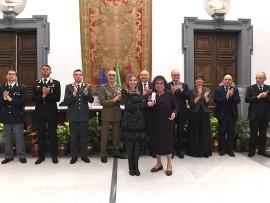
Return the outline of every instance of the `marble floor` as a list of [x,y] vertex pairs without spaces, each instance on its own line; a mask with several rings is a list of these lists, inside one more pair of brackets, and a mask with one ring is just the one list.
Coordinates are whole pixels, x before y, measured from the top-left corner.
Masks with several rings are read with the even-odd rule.
[[[4,165],[0,163],[0,202],[41,203],[67,202],[114,203],[114,202],[121,203],[162,203],[166,202],[175,203],[189,203],[205,202],[209,203],[230,202],[256,202],[261,199],[265,202],[269,202],[270,180],[270,159],[256,155],[251,158],[247,157],[247,153],[237,153],[235,158],[227,156],[221,157],[215,152],[211,158],[195,158],[187,156],[183,159],[173,158],[173,175],[169,177],[165,175],[165,169],[156,173],[151,173],[150,170],[155,164],[155,159],[145,155],[140,158],[139,166],[141,172],[141,176],[129,176],[128,171],[127,160],[121,160],[109,158],[107,164],[102,164],[97,154],[90,157],[92,163],[86,164],[80,160],[74,165],[69,165],[70,157],[59,158],[59,164],[54,165],[49,157],[46,157],[46,161],[39,165],[35,165],[36,158],[28,156],[28,164],[21,164],[16,157],[14,161]],[[163,156],[163,165],[166,166],[166,160]],[[4,155],[0,153],[0,159],[3,160]]]

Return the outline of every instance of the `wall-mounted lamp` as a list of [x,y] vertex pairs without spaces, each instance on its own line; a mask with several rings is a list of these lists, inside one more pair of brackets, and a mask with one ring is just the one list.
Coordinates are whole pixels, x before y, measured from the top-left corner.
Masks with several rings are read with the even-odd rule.
[[211,16],[212,16],[215,23],[215,27],[218,29],[222,29],[223,24],[225,19],[225,15],[229,12],[231,4],[231,0],[204,0],[204,4],[206,12]]
[[13,27],[14,25],[16,16],[20,14],[24,9],[26,5],[27,0],[0,0],[0,11],[3,13],[3,17],[5,25],[7,25],[7,27]]

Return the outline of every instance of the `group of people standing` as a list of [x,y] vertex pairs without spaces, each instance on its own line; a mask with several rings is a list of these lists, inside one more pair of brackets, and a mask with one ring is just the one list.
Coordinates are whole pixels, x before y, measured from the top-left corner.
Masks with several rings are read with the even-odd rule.
[[[41,79],[35,81],[32,88],[32,99],[35,103],[35,114],[38,136],[38,158],[35,163],[37,165],[45,161],[46,148],[46,144],[45,140],[47,131],[50,138],[50,152],[54,165],[59,162],[57,157],[58,153],[58,146],[56,129],[57,127],[57,116],[58,112],[56,103],[60,101],[61,93],[61,89],[60,82],[50,77],[52,71],[50,65],[43,65],[41,68]],[[17,83],[17,73],[13,70],[9,70],[7,74],[6,73],[7,82],[0,86],[0,104],[2,108],[1,117],[1,121],[4,125],[5,159],[0,163],[6,164],[14,160],[13,149],[13,134],[14,132],[16,143],[16,150],[20,163],[26,163],[24,135],[23,131],[24,125],[25,88],[23,85]],[[71,154],[72,156],[70,164],[74,164],[77,160],[78,153],[80,152],[82,161],[89,164],[90,160],[87,156],[86,149],[86,141],[87,125],[90,115],[88,104],[94,101],[90,85],[83,82],[82,70],[78,69],[73,72],[74,83],[66,85],[63,105],[68,106],[67,113],[67,117],[71,134]]]
[[[186,83],[180,82],[180,74],[178,70],[173,70],[171,73],[172,81],[168,83],[164,77],[160,75],[155,77],[152,83],[147,82],[154,88],[149,90],[141,79],[140,83],[134,74],[128,74],[124,89],[122,92],[122,99],[125,106],[124,114],[122,118],[121,132],[123,137],[127,144],[127,151],[130,175],[141,175],[138,168],[139,146],[139,140],[144,138],[144,131],[150,138],[150,152],[154,154],[157,160],[156,164],[150,171],[155,172],[162,170],[161,155],[167,155],[167,160],[166,175],[172,175],[172,165],[171,160],[175,154],[182,159],[184,158],[183,149],[183,139],[185,126],[188,122],[188,134],[186,150],[186,154],[195,157],[203,157],[207,158],[212,155],[210,118],[208,105],[212,99],[210,96],[210,89],[203,86],[204,80],[204,76],[198,74],[195,78],[195,85],[190,90]],[[226,73],[222,81],[215,90],[213,99],[216,105],[214,116],[218,119],[219,129],[219,155],[223,156],[227,154],[232,157],[235,157],[233,149],[235,123],[238,118],[238,110],[237,106],[240,102],[239,92],[234,84],[232,74]],[[270,101],[269,86],[264,83],[267,75],[263,72],[256,73],[256,84],[247,88],[245,101],[249,103],[248,116],[251,131],[248,157],[254,156],[256,148],[255,147],[257,135],[259,130],[259,145],[258,154],[270,158],[270,156],[265,150],[266,132],[270,118]],[[174,146],[174,134],[176,134],[176,146]],[[142,71],[140,79],[144,73],[150,74],[146,71]],[[141,91],[136,90],[140,87]],[[145,129],[146,125],[148,130]],[[143,115],[145,120],[143,121]]]
[[[119,139],[124,140],[126,144],[129,174],[139,176],[140,172],[138,163],[141,152],[141,142],[149,138],[149,155],[156,157],[156,163],[151,172],[157,172],[164,169],[160,157],[165,154],[167,158],[166,176],[172,175],[172,159],[175,155],[182,159],[184,158],[183,147],[183,139],[187,122],[188,124],[188,140],[186,148],[186,154],[195,157],[203,157],[207,158],[212,155],[210,121],[208,104],[212,100],[209,89],[203,86],[204,76],[198,74],[195,78],[195,85],[190,90],[187,84],[180,81],[180,73],[177,69],[171,71],[172,82],[167,82],[165,78],[161,75],[156,76],[151,83],[149,79],[149,72],[143,70],[140,74],[140,80],[132,73],[127,75],[125,83],[123,87],[116,84],[116,71],[110,70],[107,74],[107,83],[100,87],[100,103],[103,107],[101,117],[102,122],[101,131],[100,154],[102,163],[107,163],[107,154],[108,138],[111,133],[113,144],[113,158],[127,159],[119,151]],[[47,127],[50,138],[50,151],[53,163],[58,164],[57,151],[57,138],[56,134],[57,120],[57,104],[60,100],[61,91],[60,82],[51,78],[51,67],[44,64],[41,68],[42,78],[33,84],[32,99],[36,104],[35,112],[38,134],[38,158],[35,164],[39,164],[45,161],[46,148],[45,141],[45,132]],[[17,83],[17,78],[15,70],[9,70],[6,76],[7,82],[0,87],[0,104],[2,108],[1,119],[4,125],[5,149],[5,158],[2,162],[2,165],[14,160],[12,148],[13,143],[12,138],[14,132],[16,140],[17,155],[21,163],[26,163],[25,150],[23,135],[25,96],[25,87]],[[74,82],[66,85],[63,105],[68,106],[67,113],[71,136],[71,156],[70,165],[77,162],[79,152],[83,162],[90,163],[85,146],[86,142],[87,124],[90,117],[88,104],[94,101],[90,85],[83,82],[82,70],[78,69],[73,72]],[[240,102],[238,89],[234,85],[232,75],[228,73],[224,75],[223,81],[215,90],[213,99],[216,105],[214,116],[218,119],[219,129],[219,155],[223,157],[226,153],[232,157],[236,156],[233,152],[234,129],[238,114],[237,106]],[[258,154],[266,157],[270,157],[265,150],[266,131],[270,120],[270,86],[264,84],[266,77],[265,72],[257,72],[256,77],[256,83],[247,88],[245,101],[250,104],[248,117],[251,131],[248,157],[254,156],[256,148],[256,139],[259,130],[259,145]],[[121,108],[121,104],[125,106],[123,112]],[[176,139],[174,143],[174,134]]]

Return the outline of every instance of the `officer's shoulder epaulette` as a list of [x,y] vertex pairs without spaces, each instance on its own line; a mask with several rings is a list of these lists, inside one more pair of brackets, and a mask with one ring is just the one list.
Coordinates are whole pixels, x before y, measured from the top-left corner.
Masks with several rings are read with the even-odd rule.
[[103,84],[100,86],[106,86],[108,84]]
[[85,87],[91,84],[87,83],[82,83],[82,86]]
[[70,84],[66,84],[66,86],[74,86],[74,83],[68,83]]

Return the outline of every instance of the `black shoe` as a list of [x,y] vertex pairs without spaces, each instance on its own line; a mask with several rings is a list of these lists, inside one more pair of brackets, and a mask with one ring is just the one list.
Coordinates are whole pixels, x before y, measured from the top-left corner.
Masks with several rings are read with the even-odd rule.
[[83,161],[86,163],[90,163],[90,159],[86,156],[82,156],[81,159]]
[[6,158],[0,163],[5,164],[9,162],[15,160],[12,158]]
[[166,174],[167,176],[171,176],[172,174],[172,167],[170,171],[168,170],[166,170]]
[[265,152],[258,152],[258,155],[264,156],[265,157],[270,158],[270,155]]
[[180,159],[184,159],[184,154],[182,152],[178,152],[177,155]]
[[59,162],[57,157],[52,157],[52,163],[57,164]]
[[44,160],[45,162],[45,157],[38,157],[37,161],[35,163],[36,165],[42,163]]
[[248,153],[248,157],[253,157],[255,154],[255,152],[253,151],[251,151]]
[[77,156],[74,157],[73,156],[70,162],[70,164],[72,164],[76,163],[77,159],[78,160]]
[[21,158],[18,160],[22,163],[27,163],[27,162],[26,158]]
[[172,174],[172,171],[166,171],[166,175],[169,176],[173,175]]
[[228,154],[229,156],[234,157],[235,157],[235,153],[234,155],[233,151],[229,151]]
[[219,153],[220,156],[224,156],[225,154],[226,153],[222,151],[220,152]]
[[161,166],[157,168],[153,167],[151,170],[151,172],[156,172],[162,170],[163,170],[163,166],[161,164]]
[[115,155],[112,157],[121,159],[125,159],[127,158],[123,155],[119,154],[120,155]]
[[107,163],[107,158],[108,157],[104,156],[102,157],[101,158],[101,162],[103,163]]

